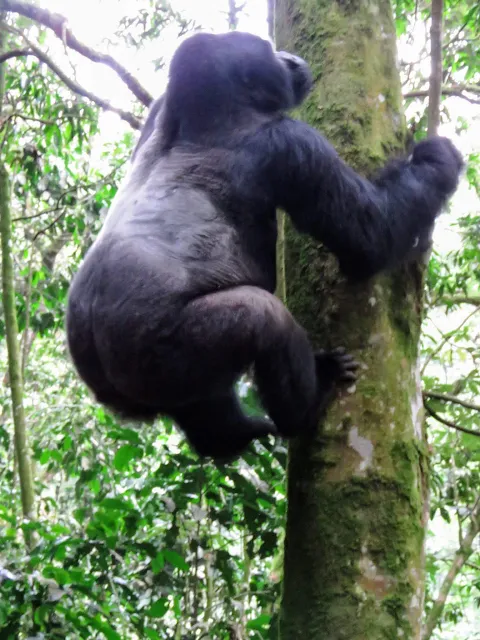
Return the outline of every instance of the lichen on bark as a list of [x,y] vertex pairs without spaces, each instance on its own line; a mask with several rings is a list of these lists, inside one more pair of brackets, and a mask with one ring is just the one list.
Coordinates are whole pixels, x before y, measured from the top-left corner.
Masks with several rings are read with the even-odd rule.
[[[419,381],[416,364],[421,318],[423,282],[422,266],[414,263],[362,285],[350,285],[339,275],[335,259],[317,242],[295,233],[287,221],[285,238],[287,305],[308,331],[316,347],[346,346],[363,365],[358,383],[342,394],[315,435],[292,443],[289,460],[289,503],[285,550],[285,574],[280,630],[281,640],[369,640],[401,638],[409,640],[419,639],[423,588],[423,544],[426,514],[426,448],[418,399]],[[361,173],[368,174],[380,167],[390,155],[404,150],[404,132],[392,12],[388,1],[277,0],[277,45],[305,57],[312,67],[316,85],[299,116],[320,130],[334,144],[341,156]]]

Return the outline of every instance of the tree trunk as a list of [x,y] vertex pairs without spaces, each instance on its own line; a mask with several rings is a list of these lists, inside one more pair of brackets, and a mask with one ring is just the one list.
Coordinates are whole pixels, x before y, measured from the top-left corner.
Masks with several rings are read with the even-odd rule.
[[[9,374],[9,382],[11,393],[14,430],[15,454],[18,466],[23,516],[27,521],[33,517],[34,497],[33,474],[27,439],[23,399],[22,365],[18,340],[18,328],[15,304],[14,275],[12,253],[10,194],[8,175],[4,164],[0,161],[0,229],[2,256],[2,295],[8,356]],[[4,97],[4,64],[0,64],[0,116]],[[0,13],[0,53],[3,49],[3,40],[1,28],[3,24],[3,13]],[[28,546],[32,543],[33,539],[27,529],[25,539]]]
[[[15,308],[15,297],[13,285],[13,264],[11,252],[11,238],[10,231],[11,223],[9,201],[9,189],[8,176],[4,166],[0,163],[0,230],[2,241],[2,274],[3,302],[8,352],[9,374],[9,382],[11,391],[14,428],[15,452],[18,465],[22,504],[23,517],[30,520],[33,516],[34,496],[33,479],[31,463],[27,440],[25,418],[23,403],[23,392],[20,351],[18,341],[18,329]],[[30,540],[30,536],[26,535],[27,544]]]
[[[294,440],[290,449],[288,476],[288,517],[286,534],[284,589],[280,628],[281,640],[336,640],[419,639],[423,597],[424,534],[428,516],[426,466],[427,456],[417,355],[422,310],[423,268],[418,263],[379,277],[364,285],[350,285],[339,275],[335,259],[313,240],[296,234],[287,223],[286,246],[287,304],[318,347],[346,346],[363,365],[358,383],[335,402],[314,438]],[[326,0],[277,0],[276,31],[278,48],[290,50],[308,59],[315,77],[315,88],[299,115],[326,135],[346,161],[364,175],[384,164],[387,157],[404,148],[404,130],[399,79],[396,64],[396,41],[391,7],[388,0],[350,2]]]

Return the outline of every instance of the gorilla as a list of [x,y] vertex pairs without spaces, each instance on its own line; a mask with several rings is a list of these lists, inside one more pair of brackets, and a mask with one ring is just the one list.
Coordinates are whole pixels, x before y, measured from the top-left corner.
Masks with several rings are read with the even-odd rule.
[[[410,158],[388,165],[374,182],[359,176],[341,160],[333,148],[314,128],[285,114],[303,102],[313,83],[307,62],[289,53],[275,52],[269,42],[250,34],[233,32],[221,35],[196,33],[180,45],[172,59],[166,93],[153,103],[124,182],[115,197],[103,227],[70,286],[66,325],[70,354],[81,377],[100,402],[123,418],[148,422],[158,415],[168,416],[176,423],[199,455],[221,459],[239,456],[252,440],[274,433],[289,438],[312,428],[340,385],[355,379],[356,362],[342,349],[314,352],[306,333],[275,295],[276,207],[286,210],[299,232],[312,235],[334,253],[346,278],[364,280],[407,259],[418,240],[429,237],[437,214],[456,188],[463,159],[449,140],[438,137],[418,143]],[[252,366],[262,403],[269,419],[245,416],[234,390],[237,379]]]

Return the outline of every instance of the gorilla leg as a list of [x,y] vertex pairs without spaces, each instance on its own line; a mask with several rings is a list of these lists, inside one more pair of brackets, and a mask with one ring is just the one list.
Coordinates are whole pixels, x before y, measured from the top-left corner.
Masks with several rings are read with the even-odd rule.
[[[210,381],[214,388],[220,389],[223,381],[223,391],[214,395],[224,395],[234,380],[253,362],[255,366],[255,375],[262,401],[281,435],[292,436],[315,425],[320,410],[325,409],[334,392],[336,382],[346,379],[353,380],[355,364],[349,355],[339,352],[314,354],[306,333],[277,298],[264,290],[251,286],[241,286],[233,289],[207,295],[190,303],[186,309],[188,316],[182,324],[183,343],[190,348],[184,359],[200,368],[195,375],[190,368],[190,385],[197,386],[193,381],[196,376]],[[238,424],[238,414],[228,403],[223,405],[223,412]],[[206,412],[215,412],[214,399],[210,396],[206,409],[200,398],[195,401]],[[197,429],[208,428],[207,421],[200,426],[197,419]],[[221,425],[217,415],[211,424]],[[193,423],[188,435],[193,439]],[[244,427],[251,430],[252,424]],[[193,421],[195,414],[192,408]]]
[[355,371],[359,365],[342,347],[331,351],[318,351],[313,353],[304,331],[297,325],[286,338],[283,348],[259,354],[255,367],[255,377],[263,403],[268,413],[277,426],[279,433],[285,437],[291,437],[314,428],[335,397],[337,385],[351,383],[356,380]]
[[156,417],[157,411],[141,404],[119,392],[108,379],[103,368],[95,343],[91,326],[91,319],[89,313],[79,305],[72,301],[67,316],[67,333],[69,350],[74,360],[79,375],[94,393],[96,400],[107,407],[122,418],[150,422]]
[[228,393],[197,401],[180,409],[175,411],[174,419],[187,436],[191,444],[198,454],[224,460],[240,455],[252,441],[270,434],[277,435],[277,430],[271,421],[255,417],[248,417],[244,414],[234,391],[231,389]]

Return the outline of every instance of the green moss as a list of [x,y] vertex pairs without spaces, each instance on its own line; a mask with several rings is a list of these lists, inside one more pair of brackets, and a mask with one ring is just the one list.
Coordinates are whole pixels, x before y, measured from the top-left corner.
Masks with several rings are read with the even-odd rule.
[[[399,116],[401,101],[400,90],[395,61],[395,50],[392,44],[394,29],[388,2],[318,2],[311,0],[300,3],[301,22],[294,19],[294,27],[290,45],[310,62],[316,83],[316,89],[311,95],[302,113],[306,119],[340,147],[345,158],[367,172],[374,168],[389,153],[403,144],[403,119]],[[355,12],[355,24],[352,29],[352,12]]]
[[[303,569],[309,576],[307,592],[302,591],[302,598],[315,598],[316,605],[310,629],[322,629],[322,638],[340,637],[351,638],[371,636],[354,635],[359,621],[355,614],[360,606],[370,608],[368,615],[363,607],[361,613],[367,617],[361,622],[373,626],[380,610],[384,612],[386,628],[402,628],[406,634],[410,632],[410,624],[403,614],[414,593],[414,586],[408,578],[408,569],[423,532],[418,524],[418,519],[412,517],[416,511],[411,498],[411,486],[408,478],[386,478],[380,474],[370,473],[364,478],[354,478],[349,482],[324,484],[324,475],[329,473],[327,464],[315,469],[308,470],[316,480],[306,502],[311,510],[309,538],[311,544],[297,560],[304,564]],[[358,559],[365,555],[373,562],[379,575],[384,576],[384,586],[378,586],[384,592],[378,601],[369,597],[370,593],[358,589],[358,585],[370,586],[359,570]],[[312,563],[321,554],[322,568],[318,576],[312,573]],[[345,617],[342,623],[342,635],[333,635],[340,611]],[[327,620],[332,620],[332,627],[324,626]],[[286,572],[290,569],[287,559]],[[393,616],[395,620],[389,620],[388,616]]]

